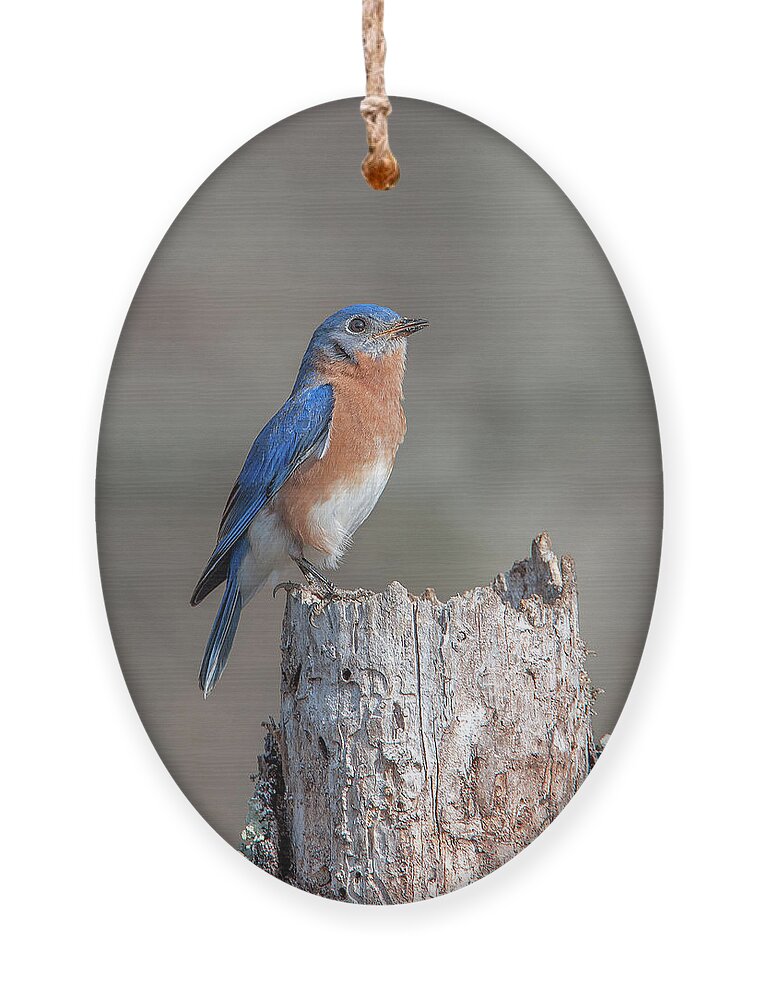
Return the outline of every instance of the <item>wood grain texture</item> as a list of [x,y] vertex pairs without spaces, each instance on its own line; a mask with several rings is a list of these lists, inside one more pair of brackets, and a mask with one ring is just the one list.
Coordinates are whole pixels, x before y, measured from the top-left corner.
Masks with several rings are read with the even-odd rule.
[[342,592],[325,602],[305,587],[289,589],[282,633],[281,724],[271,729],[243,837],[243,852],[268,870],[310,892],[358,903],[389,904],[429,898],[464,886],[496,869],[524,848],[552,821],[581,785],[597,755],[590,719],[595,692],[584,668],[587,651],[579,633],[577,593],[572,559],[557,560],[548,534],[533,542],[530,556],[493,582],[441,603],[430,590],[416,598],[395,582],[382,593]]

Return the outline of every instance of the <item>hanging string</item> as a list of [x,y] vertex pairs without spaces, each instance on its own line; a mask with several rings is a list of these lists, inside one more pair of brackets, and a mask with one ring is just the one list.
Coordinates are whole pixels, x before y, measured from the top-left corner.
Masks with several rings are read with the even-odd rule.
[[363,0],[362,30],[366,78],[366,95],[359,108],[366,125],[368,152],[362,163],[362,173],[368,184],[376,190],[388,190],[397,183],[400,173],[399,166],[389,146],[387,118],[392,109],[386,94],[384,68],[386,45],[383,30],[384,0]]

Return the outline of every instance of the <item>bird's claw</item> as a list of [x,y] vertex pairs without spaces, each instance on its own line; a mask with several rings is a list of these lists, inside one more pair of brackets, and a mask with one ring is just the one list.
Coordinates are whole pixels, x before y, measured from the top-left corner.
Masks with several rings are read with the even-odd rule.
[[315,595],[319,599],[311,607],[309,611],[309,622],[312,627],[317,627],[317,623],[315,619],[323,615],[325,611],[333,600],[338,596],[335,592],[325,595]]
[[308,580],[307,582],[310,590],[318,596],[323,602],[338,595],[338,591],[334,584],[325,578],[318,578],[320,579]]
[[306,558],[300,558],[295,560],[303,575],[310,589],[315,592],[326,591],[320,595],[323,597],[334,597],[337,593],[337,589],[333,583],[321,573]]
[[[319,603],[315,606],[318,608],[322,607],[332,599],[338,596],[338,589],[329,581],[325,579],[317,579],[310,577],[304,581],[309,591],[317,597]],[[278,592],[283,589],[289,594],[293,589],[303,589],[303,585],[299,582],[287,581],[281,581],[273,588],[272,597],[276,598]]]

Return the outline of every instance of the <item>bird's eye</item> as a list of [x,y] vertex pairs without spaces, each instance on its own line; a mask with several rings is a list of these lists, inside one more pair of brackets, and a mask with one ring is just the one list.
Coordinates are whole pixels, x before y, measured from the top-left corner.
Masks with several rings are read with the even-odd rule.
[[351,318],[347,324],[347,330],[352,333],[357,334],[362,333],[366,328],[366,321],[360,315],[355,317]]

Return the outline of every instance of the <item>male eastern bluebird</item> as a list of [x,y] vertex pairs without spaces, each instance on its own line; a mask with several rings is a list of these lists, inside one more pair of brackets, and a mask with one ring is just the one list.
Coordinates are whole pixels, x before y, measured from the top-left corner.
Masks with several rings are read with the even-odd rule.
[[293,559],[310,583],[317,581],[327,590],[334,589],[317,567],[336,567],[354,533],[371,512],[388,481],[407,426],[402,406],[407,337],[429,325],[427,320],[405,318],[390,309],[370,304],[356,304],[335,312],[316,329],[306,350],[291,395],[256,438],[226,504],[214,550],[190,600],[196,606],[223,581],[227,583],[204,653],[198,680],[206,698],[225,669],[243,607],[273,574]]

